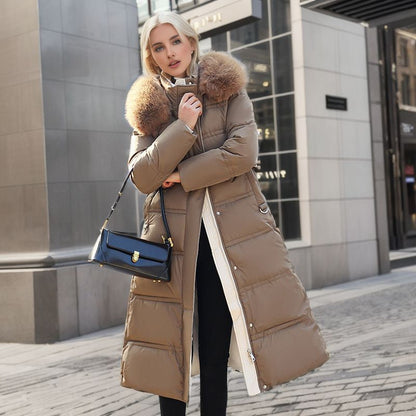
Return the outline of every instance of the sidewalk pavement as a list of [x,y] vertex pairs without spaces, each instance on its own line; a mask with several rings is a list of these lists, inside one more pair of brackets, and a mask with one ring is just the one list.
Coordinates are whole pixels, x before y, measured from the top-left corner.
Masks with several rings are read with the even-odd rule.
[[[230,372],[228,415],[248,416],[277,414],[287,416],[335,415],[340,416],[366,416],[377,415],[416,416],[416,266],[394,270],[390,273],[308,292],[315,316],[321,326],[331,358],[324,366],[305,376],[260,395],[248,398],[241,373]],[[0,415],[15,416],[73,416],[77,415],[94,416],[155,416],[159,415],[157,397],[119,387],[120,354],[124,327],[120,326],[51,345],[0,344]],[[196,376],[193,381],[192,394],[187,415],[199,416],[199,382]]]

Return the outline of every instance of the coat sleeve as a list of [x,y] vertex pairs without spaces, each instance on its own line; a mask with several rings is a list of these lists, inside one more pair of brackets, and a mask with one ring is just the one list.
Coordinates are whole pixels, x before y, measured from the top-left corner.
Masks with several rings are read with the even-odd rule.
[[258,135],[251,102],[246,92],[244,90],[230,98],[228,105],[226,120],[226,139],[222,146],[191,157],[179,163],[178,168],[183,188],[187,192],[220,183],[247,172],[256,165],[258,154]]
[[197,136],[191,132],[182,121],[178,119],[167,126],[161,134],[155,139],[148,135],[141,136],[133,134],[131,141],[129,161],[129,166],[134,167],[132,177],[133,182],[140,191],[146,194],[150,193],[157,189],[176,168],[180,162],[191,148],[195,141]]

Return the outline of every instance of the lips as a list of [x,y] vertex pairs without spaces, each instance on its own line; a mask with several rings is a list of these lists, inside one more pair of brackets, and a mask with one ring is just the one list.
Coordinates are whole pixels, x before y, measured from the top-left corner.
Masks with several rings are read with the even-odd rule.
[[170,63],[169,64],[168,66],[172,68],[176,68],[180,63],[180,61],[174,61]]

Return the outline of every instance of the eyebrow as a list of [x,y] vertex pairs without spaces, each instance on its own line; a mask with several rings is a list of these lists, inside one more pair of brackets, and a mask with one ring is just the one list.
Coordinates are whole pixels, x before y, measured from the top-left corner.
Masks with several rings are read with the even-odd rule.
[[[179,34],[175,35],[169,38],[169,41],[174,40],[176,38],[180,38]],[[163,44],[163,42],[157,42],[151,45],[152,47],[156,45]]]

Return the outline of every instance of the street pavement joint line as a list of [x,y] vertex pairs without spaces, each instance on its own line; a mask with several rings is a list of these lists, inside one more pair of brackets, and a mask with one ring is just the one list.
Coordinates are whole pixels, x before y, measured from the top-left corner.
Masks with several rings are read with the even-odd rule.
[[328,351],[331,353],[337,352],[351,346],[376,338],[380,337],[399,330],[408,328],[409,327],[416,326],[416,319],[414,319],[398,324],[396,323],[382,329],[378,329],[374,331],[354,337],[348,339],[339,343],[328,346]]

